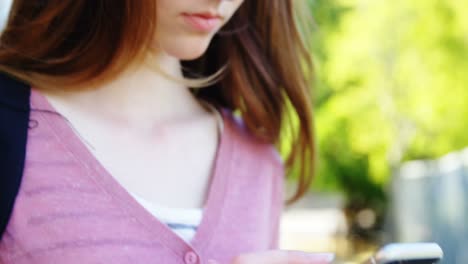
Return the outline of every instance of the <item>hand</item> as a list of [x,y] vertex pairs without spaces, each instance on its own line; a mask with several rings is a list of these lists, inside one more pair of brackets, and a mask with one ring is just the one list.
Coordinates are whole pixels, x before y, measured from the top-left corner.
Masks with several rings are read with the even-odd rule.
[[255,253],[244,254],[237,257],[233,260],[231,264],[330,264],[333,262],[334,256],[333,254],[325,253],[309,253],[297,251],[274,250],[272,251],[267,251],[263,252]]

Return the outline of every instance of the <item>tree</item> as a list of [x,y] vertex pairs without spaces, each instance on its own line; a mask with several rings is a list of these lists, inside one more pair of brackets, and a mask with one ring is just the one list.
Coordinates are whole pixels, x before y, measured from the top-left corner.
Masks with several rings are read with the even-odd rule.
[[458,0],[391,0],[308,0],[316,21],[316,30],[310,45],[314,49],[317,80],[314,88],[316,111],[316,123],[319,146],[319,166],[314,188],[318,190],[340,191],[346,194],[349,206],[370,207],[381,213],[385,206],[385,186],[389,181],[393,169],[403,161],[424,158],[436,158],[451,151],[465,147],[468,143],[465,121],[468,117],[468,18],[465,14],[468,10],[468,1]]

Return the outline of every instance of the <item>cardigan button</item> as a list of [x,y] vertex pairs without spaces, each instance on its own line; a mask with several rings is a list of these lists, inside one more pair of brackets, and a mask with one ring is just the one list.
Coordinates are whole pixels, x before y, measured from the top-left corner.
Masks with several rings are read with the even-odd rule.
[[186,264],[196,264],[198,262],[198,258],[197,254],[191,251],[185,254],[185,259],[184,259]]

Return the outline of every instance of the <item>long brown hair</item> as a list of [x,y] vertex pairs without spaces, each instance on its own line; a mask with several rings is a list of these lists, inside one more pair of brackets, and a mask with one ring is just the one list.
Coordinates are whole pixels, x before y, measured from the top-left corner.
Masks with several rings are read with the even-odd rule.
[[[308,190],[312,179],[314,163],[314,150],[313,119],[310,92],[310,78],[311,61],[299,29],[292,0],[257,0],[244,2],[233,18],[215,37],[205,55],[197,60],[183,63],[185,76],[210,75],[227,64],[222,80],[217,83],[198,91],[196,95],[215,104],[240,112],[248,129],[261,140],[279,145],[281,136],[288,134],[291,138],[285,163],[288,174],[293,168],[299,176],[296,193],[290,198],[289,203],[297,200]],[[142,61],[154,38],[157,0],[101,0],[97,1],[77,0],[15,0],[6,29],[0,39],[0,70],[37,87],[58,87],[62,89],[76,89],[98,85],[110,80],[125,69]]]

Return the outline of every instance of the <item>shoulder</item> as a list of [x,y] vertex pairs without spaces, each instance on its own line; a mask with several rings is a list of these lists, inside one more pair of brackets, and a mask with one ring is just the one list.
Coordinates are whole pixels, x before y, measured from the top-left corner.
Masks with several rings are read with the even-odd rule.
[[223,108],[223,113],[224,124],[226,132],[230,134],[229,137],[237,152],[240,152],[242,157],[247,158],[251,161],[256,163],[257,167],[258,168],[266,166],[271,170],[273,174],[284,176],[284,162],[278,150],[273,144],[264,142],[255,137],[247,128],[242,118],[231,111]]
[[[224,113],[225,125],[231,135],[232,140],[237,158],[231,161],[239,164],[236,168],[237,171],[249,168],[241,173],[235,175],[237,180],[246,184],[241,184],[242,188],[238,191],[242,196],[249,197],[248,201],[251,207],[255,202],[254,197],[262,197],[259,202],[261,209],[257,210],[268,216],[268,223],[264,223],[268,230],[269,240],[268,249],[277,249],[279,244],[279,230],[281,215],[284,207],[285,197],[285,170],[283,160],[279,152],[273,144],[264,143],[249,132],[242,118],[234,115],[228,111]],[[245,166],[242,164],[250,164]]]

